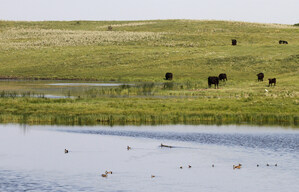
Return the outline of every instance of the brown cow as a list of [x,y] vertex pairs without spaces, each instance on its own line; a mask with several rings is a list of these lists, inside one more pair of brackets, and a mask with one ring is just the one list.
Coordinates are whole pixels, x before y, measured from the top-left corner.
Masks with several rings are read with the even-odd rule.
[[263,81],[264,75],[263,73],[258,73],[260,74],[257,74],[258,78],[258,81]]
[[224,73],[220,73],[222,74],[219,74],[218,78],[219,76],[219,80],[226,81],[227,81],[227,75]]
[[280,39],[279,44],[288,44],[288,42],[283,40],[281,40]]
[[236,39],[232,39],[232,44],[233,46],[237,45],[237,40]]
[[168,72],[165,74],[165,79],[163,80],[172,80],[173,78],[173,74]]
[[210,76],[208,77],[208,81],[209,89],[213,83],[214,85],[215,83],[215,89],[218,88],[219,80],[219,78],[215,76]]
[[275,87],[276,83],[276,78],[271,78],[273,79],[269,78],[268,81],[269,79],[269,88],[271,84],[271,87],[273,83]]

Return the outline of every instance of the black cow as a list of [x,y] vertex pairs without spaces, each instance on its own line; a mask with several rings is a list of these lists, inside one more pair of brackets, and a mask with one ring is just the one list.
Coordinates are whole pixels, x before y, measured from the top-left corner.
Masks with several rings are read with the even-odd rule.
[[232,44],[233,46],[237,45],[237,40],[236,39],[232,39]]
[[288,44],[288,42],[283,40],[281,40],[280,39],[279,44]]
[[264,75],[263,73],[259,73],[258,75],[257,73],[258,81],[263,81]]
[[172,80],[173,78],[173,74],[168,72],[165,74],[165,80]]
[[271,87],[273,83],[275,87],[276,83],[276,78],[271,78],[273,79],[268,79],[269,81],[269,88],[271,84]]
[[219,80],[226,81],[227,81],[227,75],[225,73],[221,73],[220,75],[219,73]]
[[210,76],[208,77],[208,81],[209,89],[213,83],[214,85],[215,83],[215,90],[217,86],[218,89],[219,79],[219,78],[215,76]]

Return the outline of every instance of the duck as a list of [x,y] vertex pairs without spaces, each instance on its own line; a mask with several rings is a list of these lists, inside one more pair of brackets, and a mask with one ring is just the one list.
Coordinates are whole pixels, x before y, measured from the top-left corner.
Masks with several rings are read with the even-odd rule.
[[155,176],[156,175],[151,175],[151,178],[154,178]]
[[275,165],[277,168],[277,163]]
[[68,153],[69,152],[66,148],[64,151],[64,153]]
[[259,164],[257,164],[257,167],[259,167]]
[[107,177],[109,175],[105,174],[100,175],[103,177]]
[[214,164],[212,164],[212,167],[214,167]]
[[165,145],[161,143],[160,147],[162,148],[163,147],[173,148],[171,147],[173,146]]
[[105,173],[106,175],[111,174],[112,174],[112,171],[105,171]]
[[188,164],[188,168],[191,168],[193,166],[189,165]]
[[235,166],[237,165],[233,165],[233,169],[240,169],[242,165],[240,163],[239,165]]
[[180,170],[181,169],[184,167],[180,166]]
[[269,166],[268,162],[266,165],[267,166]]
[[127,150],[130,150],[132,148],[129,146],[127,146]]

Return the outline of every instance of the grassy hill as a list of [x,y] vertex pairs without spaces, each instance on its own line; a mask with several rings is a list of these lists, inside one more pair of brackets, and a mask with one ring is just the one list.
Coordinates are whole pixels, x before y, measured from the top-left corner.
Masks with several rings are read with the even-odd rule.
[[[215,21],[167,20],[166,21],[112,22],[79,21],[63,22],[16,22],[0,21],[0,48],[1,52],[0,59],[0,77],[68,79],[82,79],[132,81],[161,81],[165,72],[170,71],[174,73],[176,82],[188,79],[192,81],[205,80],[210,75],[216,75],[221,72],[226,72],[231,80],[238,80],[255,79],[255,75],[259,72],[265,72],[267,76],[275,76],[283,78],[287,76],[293,76],[298,72],[299,52],[299,28],[288,25],[262,24],[237,22]],[[231,38],[238,39],[238,47],[231,46]],[[278,45],[280,39],[289,41],[289,45]],[[106,31],[109,24],[113,27],[112,31]]]
[[[214,21],[178,20],[154,20],[152,21],[78,21],[60,22],[56,21],[38,22],[22,22],[0,21],[0,78],[37,79],[69,79],[132,82],[147,82],[164,83],[163,79],[166,72],[174,72],[173,88],[167,91],[156,88],[157,95],[178,96],[183,95],[189,97],[179,100],[189,106],[200,100],[203,104],[212,103],[202,108],[191,108],[176,105],[177,100],[167,101],[169,105],[177,106],[169,116],[159,111],[160,107],[148,111],[152,105],[143,106],[145,100],[138,99],[139,106],[145,111],[130,112],[136,116],[141,115],[156,116],[162,119],[181,118],[178,122],[183,121],[181,117],[185,115],[188,117],[190,110],[193,111],[191,120],[197,121],[210,114],[208,119],[213,119],[214,115],[249,115],[243,121],[247,121],[252,117],[256,118],[265,113],[270,116],[279,116],[293,122],[298,121],[299,95],[299,27],[290,25],[249,23],[241,22]],[[225,72],[228,76],[228,83],[220,83],[220,89],[216,91],[211,89],[207,89],[207,77]],[[265,79],[277,77],[277,86],[265,93],[267,81],[258,84],[256,74],[260,72],[265,73]],[[92,115],[95,120],[98,114],[106,114],[105,118],[113,113],[121,119],[127,116],[125,110],[129,106],[119,104],[120,108],[125,109],[111,111],[108,105],[106,112],[100,111]],[[238,46],[232,46],[230,39],[238,39]],[[279,40],[287,40],[289,45],[278,45]],[[154,103],[163,104],[166,100],[156,99]],[[192,99],[188,96],[196,96],[197,100],[188,103]],[[126,101],[135,104],[136,100],[130,98]],[[127,90],[119,90],[121,96]],[[225,102],[217,102],[222,98],[226,98]],[[72,116],[80,117],[80,111]],[[108,26],[112,26],[112,30],[108,32]],[[11,113],[4,110],[3,114]],[[211,97],[208,102],[205,97]],[[27,106],[20,100],[22,106]],[[15,114],[21,115],[21,111]]]

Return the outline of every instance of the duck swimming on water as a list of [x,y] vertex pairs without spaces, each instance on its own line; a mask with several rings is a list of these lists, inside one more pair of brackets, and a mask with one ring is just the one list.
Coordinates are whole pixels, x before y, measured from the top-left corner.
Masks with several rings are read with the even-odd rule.
[[238,164],[240,165],[235,166],[237,165],[233,165],[233,169],[240,169],[242,165],[243,164]]
[[171,147],[173,146],[165,145],[161,143],[160,147],[162,148],[163,147],[173,148]]
[[100,175],[103,177],[107,177],[109,175],[105,174]]

